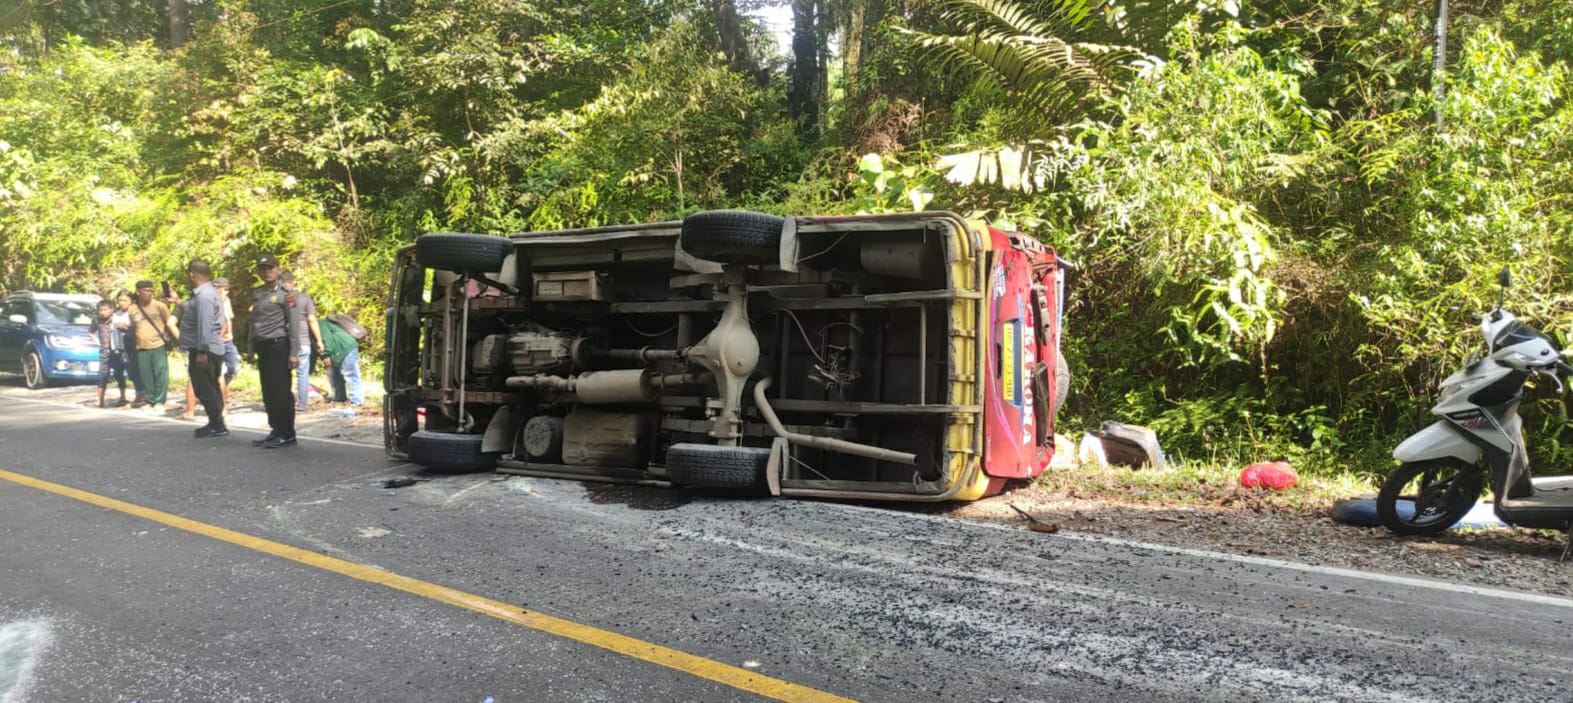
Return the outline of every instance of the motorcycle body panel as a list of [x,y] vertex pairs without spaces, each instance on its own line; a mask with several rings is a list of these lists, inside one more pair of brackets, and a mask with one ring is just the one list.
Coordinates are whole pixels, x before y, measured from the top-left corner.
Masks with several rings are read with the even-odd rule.
[[[1517,422],[1516,407],[1522,391],[1523,373],[1487,358],[1474,363],[1448,377],[1442,384],[1441,396],[1431,412],[1501,451],[1511,452],[1516,434],[1509,431],[1508,422]],[[1492,412],[1492,407],[1500,407],[1500,414]]]
[[1455,458],[1469,464],[1477,462],[1482,454],[1482,449],[1468,439],[1448,421],[1443,420],[1434,423],[1404,440],[1393,452],[1393,457],[1401,462],[1410,463],[1450,458]]

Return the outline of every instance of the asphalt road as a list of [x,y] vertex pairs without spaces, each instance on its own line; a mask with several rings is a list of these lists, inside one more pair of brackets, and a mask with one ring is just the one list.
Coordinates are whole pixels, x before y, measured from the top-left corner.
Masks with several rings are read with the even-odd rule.
[[[1573,701],[1573,600],[1323,569],[952,520],[900,510],[786,500],[731,500],[670,491],[484,475],[439,477],[403,489],[382,489],[379,480],[413,472],[371,447],[315,441],[277,452],[250,448],[246,432],[222,440],[194,441],[189,424],[6,399],[0,406],[0,469],[266,540],[262,547],[234,544],[0,476],[0,703],[68,701],[666,701],[766,700],[737,686],[740,671],[794,685],[775,697],[800,701],[822,694],[867,701],[1359,701]],[[564,636],[269,553],[268,543],[299,549],[585,625],[583,636]],[[709,661],[714,667],[674,665],[659,646]],[[652,646],[620,654],[604,644],[620,637]]]

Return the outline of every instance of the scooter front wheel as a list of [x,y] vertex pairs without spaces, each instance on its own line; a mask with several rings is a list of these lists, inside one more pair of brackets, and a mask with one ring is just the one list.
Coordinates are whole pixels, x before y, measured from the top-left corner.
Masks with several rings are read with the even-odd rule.
[[1376,502],[1378,517],[1384,526],[1400,535],[1432,535],[1440,533],[1458,522],[1474,505],[1483,487],[1483,473],[1477,468],[1457,461],[1437,460],[1402,464],[1390,474],[1378,495]]

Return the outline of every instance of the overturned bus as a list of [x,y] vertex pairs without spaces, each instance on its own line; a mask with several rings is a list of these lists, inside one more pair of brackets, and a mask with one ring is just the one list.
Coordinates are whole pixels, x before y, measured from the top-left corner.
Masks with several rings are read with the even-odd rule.
[[1052,456],[1054,416],[1067,395],[1069,375],[1059,350],[1066,263],[1039,241],[944,213],[839,217],[781,217],[748,211],[708,211],[678,221],[498,236],[452,233],[427,234],[397,252],[387,314],[385,372],[385,444],[389,454],[438,471],[498,471],[544,477],[686,486],[751,494],[898,501],[972,500],[998,492],[1008,480],[1036,477]]

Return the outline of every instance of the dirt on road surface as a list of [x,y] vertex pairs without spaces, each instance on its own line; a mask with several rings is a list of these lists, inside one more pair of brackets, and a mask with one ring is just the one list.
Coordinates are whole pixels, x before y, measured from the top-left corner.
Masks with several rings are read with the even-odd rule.
[[1294,509],[1270,503],[1257,489],[1232,489],[1233,499],[1214,507],[1166,507],[1143,502],[1069,497],[1041,486],[1029,486],[993,499],[945,508],[947,513],[957,517],[1027,525],[1011,504],[1040,520],[1070,531],[1127,540],[1262,557],[1332,567],[1403,574],[1573,597],[1573,561],[1560,562],[1566,536],[1546,531],[1496,529],[1451,531],[1439,537],[1399,538],[1384,528],[1356,527],[1335,522],[1328,516],[1330,504]]
[[[1393,573],[1573,597],[1573,561],[1559,562],[1567,538],[1554,532],[1504,529],[1456,530],[1434,538],[1400,538],[1381,528],[1354,527],[1337,523],[1329,518],[1330,501],[1297,504],[1261,490],[1225,485],[1200,486],[1185,506],[1171,506],[1159,496],[1109,483],[1105,474],[1100,485],[1086,491],[1076,488],[1075,467],[1060,468],[1052,482],[1018,486],[1000,496],[972,503],[935,506],[891,505],[889,509],[933,513],[962,519],[1010,524],[1030,529],[1021,511],[1048,527],[1109,538],[1283,560],[1322,566]],[[297,418],[297,431],[305,435],[382,446],[382,419],[375,409],[362,408],[345,417],[346,407],[315,403]],[[63,386],[34,391],[26,389],[16,376],[0,376],[0,395],[93,407],[95,390],[92,386]],[[266,428],[266,415],[259,401],[234,401],[225,418],[231,427]],[[178,421],[183,404],[172,392],[170,406],[162,415]],[[147,413],[143,410],[111,409],[105,413]],[[204,420],[200,409],[196,409],[193,427]]]

